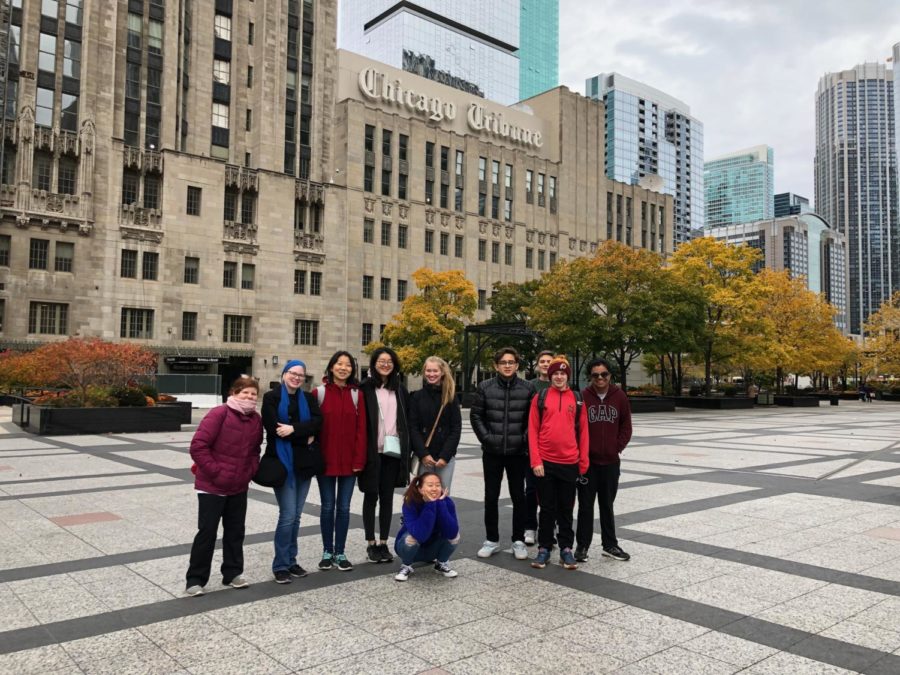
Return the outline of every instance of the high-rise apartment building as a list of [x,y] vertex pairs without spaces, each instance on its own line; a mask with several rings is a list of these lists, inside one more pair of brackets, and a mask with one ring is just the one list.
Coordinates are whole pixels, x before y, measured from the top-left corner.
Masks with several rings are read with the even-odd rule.
[[880,63],[866,63],[844,71],[824,75],[819,81],[816,99],[815,210],[845,236],[848,244],[849,321],[851,333],[860,334],[867,318],[900,287],[900,224],[898,220],[898,188],[894,85],[893,72]]
[[799,215],[805,213],[811,212],[810,204],[808,199],[794,193],[787,192],[774,195],[774,218],[791,215]]
[[[418,0],[414,3],[391,0],[340,0],[338,47],[357,53],[386,64],[510,106],[520,99],[520,0],[456,0],[449,2],[442,0]],[[530,53],[540,53],[536,48]]]
[[520,0],[519,35],[520,80],[519,89],[519,98],[524,100],[559,85],[559,0]]
[[704,223],[703,124],[691,116],[689,105],[659,90],[616,73],[602,73],[586,80],[586,96],[604,101],[606,112],[605,147],[607,176],[614,180],[647,186],[673,196],[675,201],[675,245],[690,241],[692,229],[702,229]]
[[705,209],[705,223],[707,228],[771,219],[774,211],[774,154],[772,148],[761,145],[731,153],[706,161],[704,167]]

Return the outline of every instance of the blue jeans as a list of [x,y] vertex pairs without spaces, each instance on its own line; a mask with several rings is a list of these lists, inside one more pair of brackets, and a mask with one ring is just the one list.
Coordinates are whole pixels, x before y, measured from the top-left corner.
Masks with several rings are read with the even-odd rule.
[[317,476],[321,502],[320,524],[324,551],[335,555],[344,553],[350,518],[350,505],[356,481],[355,475],[337,477],[329,476]]
[[293,485],[287,480],[281,487],[274,489],[279,508],[279,514],[275,532],[274,545],[275,554],[272,566],[273,572],[287,570],[297,563],[299,522],[311,483],[311,478],[301,482],[295,475]]
[[405,565],[410,565],[415,562],[430,562],[434,560],[446,563],[457,547],[457,543],[452,543],[448,540],[439,537],[424,545],[417,543],[411,545],[406,542],[407,533],[395,540],[395,551]]

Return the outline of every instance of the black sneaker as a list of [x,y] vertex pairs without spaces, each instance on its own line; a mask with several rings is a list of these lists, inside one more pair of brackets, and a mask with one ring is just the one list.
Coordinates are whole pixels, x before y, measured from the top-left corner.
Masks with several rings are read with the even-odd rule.
[[379,562],[384,563],[389,563],[393,562],[394,558],[390,552],[387,544],[383,543],[378,545],[379,554],[380,558]]
[[288,570],[289,574],[293,577],[300,578],[307,576],[307,572],[300,566],[297,564],[293,564]]
[[337,554],[334,558],[335,562],[335,565],[339,571],[353,571],[353,566],[347,558],[342,552],[341,554]]
[[577,547],[574,554],[575,560],[578,562],[587,562],[589,559],[588,549],[584,547]]
[[613,546],[608,548],[604,548],[602,555],[622,561],[626,561],[630,560],[630,555],[623,551],[619,546]]
[[372,563],[378,563],[382,562],[381,555],[380,546],[376,544],[368,544],[366,551],[366,556],[368,561]]
[[292,583],[292,577],[290,573],[286,570],[279,570],[274,573],[275,582],[279,584],[288,584]]
[[332,569],[334,565],[334,561],[332,553],[326,551],[318,564],[318,569],[324,571]]

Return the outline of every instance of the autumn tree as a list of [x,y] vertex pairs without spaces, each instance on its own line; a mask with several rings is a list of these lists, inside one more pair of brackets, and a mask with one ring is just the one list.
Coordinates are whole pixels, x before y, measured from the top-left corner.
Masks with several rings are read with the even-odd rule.
[[418,292],[407,297],[400,312],[393,317],[382,332],[381,341],[370,343],[365,349],[366,353],[371,353],[378,347],[384,345],[391,347],[396,351],[406,372],[419,374],[427,357],[433,355],[442,357],[453,367],[458,367],[462,359],[463,336],[465,325],[472,320],[477,307],[477,298],[475,287],[460,270],[437,272],[427,268],[420,268],[411,275]]
[[883,303],[877,312],[870,315],[864,326],[865,342],[865,365],[867,369],[877,375],[900,376],[900,291],[893,293],[891,298]]

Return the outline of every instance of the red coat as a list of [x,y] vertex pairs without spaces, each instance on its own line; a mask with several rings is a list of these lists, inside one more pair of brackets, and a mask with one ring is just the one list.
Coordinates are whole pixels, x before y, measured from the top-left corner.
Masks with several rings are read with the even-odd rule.
[[250,481],[258,469],[260,450],[263,437],[262,417],[256,412],[246,415],[222,405],[214,408],[203,418],[191,441],[190,454],[196,465],[195,488],[200,491],[220,495],[234,495],[247,491]]
[[546,461],[561,464],[577,464],[580,476],[587,472],[589,463],[588,456],[589,443],[585,407],[580,406],[580,438],[576,438],[575,431],[576,397],[570,388],[563,391],[551,386],[547,391],[542,420],[538,408],[539,396],[532,397],[528,421],[528,439],[530,455],[530,462],[532,469]]
[[[362,393],[355,385],[340,387],[332,382],[325,385],[325,395],[320,408],[323,418],[319,438],[325,469],[324,476],[349,476],[363,469],[366,465],[367,445],[366,411]],[[353,404],[352,389],[357,389],[357,406]]]

